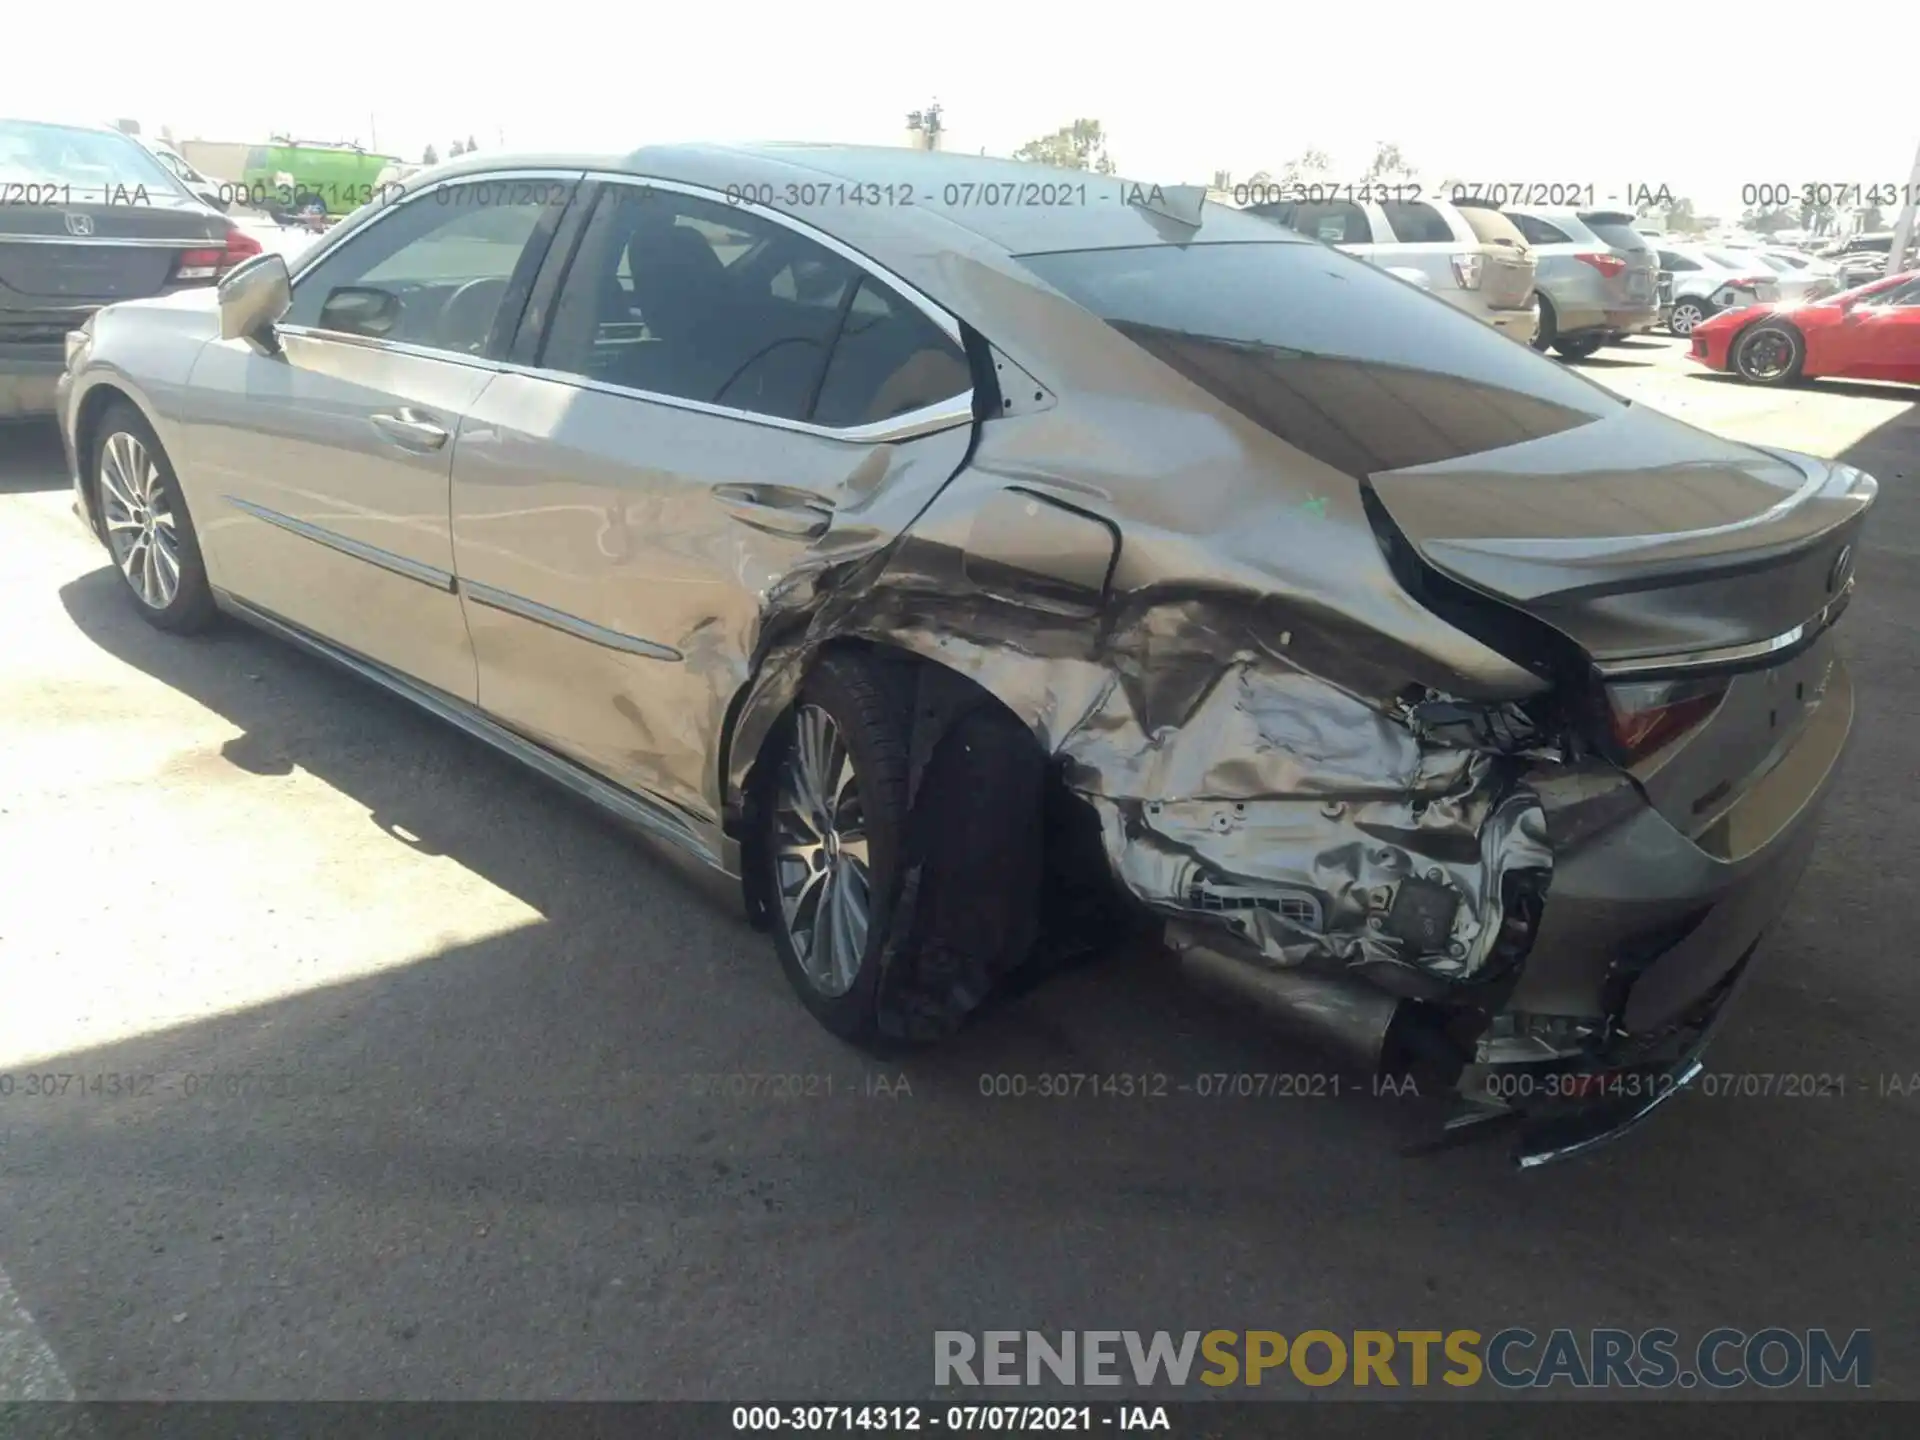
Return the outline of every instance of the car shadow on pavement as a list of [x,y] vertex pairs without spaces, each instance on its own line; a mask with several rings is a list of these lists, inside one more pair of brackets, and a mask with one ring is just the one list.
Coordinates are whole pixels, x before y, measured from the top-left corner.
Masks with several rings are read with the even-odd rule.
[[1807,394],[1840,395],[1858,398],[1895,401],[1907,404],[1920,403],[1920,388],[1897,383],[1823,378],[1806,379],[1789,386],[1761,387],[1735,374],[1699,369],[1686,372],[1693,379],[1721,386],[1756,389],[1772,388],[1783,394]]
[[17,493],[62,489],[71,484],[59,431],[51,422],[0,420],[0,493]]
[[[1619,1147],[1521,1178],[1494,1145],[1401,1159],[1431,1106],[1377,1097],[1179,985],[1157,952],[1131,952],[1058,976],[934,1051],[883,1064],[827,1036],[791,997],[765,940],[713,909],[591,812],[485,748],[331,666],[234,625],[192,641],[148,629],[104,567],[62,589],[67,614],[103,650],[205,706],[242,732],[223,753],[256,776],[303,769],[396,830],[524,901],[540,919],[379,972],[35,1062],[45,1074],[155,1077],[138,1095],[14,1106],[4,1116],[0,1249],[16,1288],[83,1393],[129,1396],[794,1397],[925,1392],[931,1330],[1029,1324],[1205,1327],[1226,1312],[1278,1328],[1414,1325],[1446,1312],[1550,1326],[1657,1322],[1685,1330],[1818,1313],[1840,1327],[1908,1323],[1920,1170],[1906,1105],[1852,1092],[1843,1100],[1684,1097]],[[1711,1061],[1718,1071],[1843,1070],[1910,1045],[1914,1009],[1835,961],[1830,925],[1811,909],[1812,877]],[[1847,906],[1853,947],[1892,943],[1905,921],[1856,897]],[[1870,842],[1842,806],[1822,869]]]

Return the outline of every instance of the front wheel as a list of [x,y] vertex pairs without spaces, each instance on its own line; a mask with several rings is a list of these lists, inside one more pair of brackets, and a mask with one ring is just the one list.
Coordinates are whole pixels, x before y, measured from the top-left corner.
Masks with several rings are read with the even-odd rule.
[[1714,313],[1708,302],[1692,297],[1688,297],[1675,301],[1667,327],[1673,335],[1684,338]]
[[1556,341],[1555,347],[1559,355],[1568,360],[1577,361],[1586,359],[1596,353],[1602,347],[1603,339],[1595,337],[1577,339],[1564,339]]
[[1789,385],[1800,378],[1805,360],[1805,341],[1796,329],[1788,324],[1776,322],[1754,326],[1736,341],[1731,358],[1733,369],[1744,379],[1762,385]]
[[215,617],[216,609],[194,529],[179,482],[162,445],[143,415],[129,401],[111,402],[96,429],[91,451],[96,498],[110,552],[144,619],[159,628],[184,634],[204,629]]
[[1535,334],[1530,344],[1537,352],[1544,353],[1553,345],[1557,332],[1557,317],[1550,301],[1544,293],[1536,292],[1534,297],[1538,320]]

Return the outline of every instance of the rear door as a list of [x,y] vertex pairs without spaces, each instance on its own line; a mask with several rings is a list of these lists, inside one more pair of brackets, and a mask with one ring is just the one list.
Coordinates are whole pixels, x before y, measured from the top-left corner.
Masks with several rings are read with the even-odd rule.
[[962,465],[972,434],[971,376],[955,321],[814,231],[687,187],[608,177],[570,263],[559,244],[535,291],[511,367],[479,397],[454,463],[454,552],[478,664],[480,706],[516,730],[669,807],[680,822],[707,833],[719,816],[719,747],[731,701],[751,676],[781,593],[804,577],[870,554],[899,534]]
[[281,353],[265,355],[245,341],[214,341],[202,351],[192,376],[193,436],[186,467],[196,515],[217,583],[272,614],[469,703],[476,693],[472,650],[455,590],[449,499],[451,467],[468,414],[497,372],[497,360],[579,174],[521,172],[436,186],[374,215],[296,276],[291,307],[280,328]]
[[118,133],[0,120],[0,345],[61,347],[64,335],[103,304],[157,295],[177,284],[212,284],[225,243],[226,222],[191,195],[160,162],[131,139]]

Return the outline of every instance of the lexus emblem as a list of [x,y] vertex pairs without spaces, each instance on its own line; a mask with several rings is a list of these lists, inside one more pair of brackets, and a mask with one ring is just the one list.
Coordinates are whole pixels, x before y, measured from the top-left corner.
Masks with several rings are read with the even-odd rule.
[[93,220],[89,215],[78,213],[69,213],[64,216],[66,228],[75,237],[91,237],[94,232]]
[[1838,552],[1828,578],[1827,587],[1830,594],[1837,592],[1847,576],[1851,558],[1851,545],[1846,545]]

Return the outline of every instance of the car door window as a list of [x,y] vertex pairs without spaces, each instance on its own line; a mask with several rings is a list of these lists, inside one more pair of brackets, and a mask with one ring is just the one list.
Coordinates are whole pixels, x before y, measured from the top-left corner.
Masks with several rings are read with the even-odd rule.
[[1455,238],[1451,227],[1444,216],[1430,204],[1412,201],[1396,202],[1382,202],[1381,209],[1397,240],[1404,243],[1451,243]]
[[461,354],[484,352],[503,300],[542,217],[564,206],[572,190],[570,182],[551,180],[498,180],[443,187],[417,196],[352,237],[301,276],[294,288],[286,325],[354,335]]
[[633,389],[780,418],[843,428],[892,417],[964,392],[971,382],[965,354],[917,308],[850,261],[788,227],[729,205],[669,191],[622,184],[603,194],[561,288],[540,366]]
[[1327,203],[1303,203],[1296,205],[1288,222],[1290,228],[1329,244],[1337,245],[1371,243],[1375,240],[1367,217],[1358,204],[1350,202],[1331,202]]
[[1660,267],[1671,272],[1695,271],[1701,268],[1697,263],[1677,254],[1663,250],[1659,252]]
[[918,308],[870,276],[861,280],[834,345],[811,419],[820,425],[843,427],[874,423],[929,406],[967,391],[972,385],[966,354]]
[[603,193],[562,286],[540,361],[542,367],[643,391],[789,419],[804,419],[812,405],[849,292],[862,275],[856,265],[782,225],[720,202],[634,185],[616,185]]
[[1570,243],[1570,237],[1556,227],[1536,217],[1510,213],[1509,217],[1530,244],[1547,244]]

